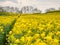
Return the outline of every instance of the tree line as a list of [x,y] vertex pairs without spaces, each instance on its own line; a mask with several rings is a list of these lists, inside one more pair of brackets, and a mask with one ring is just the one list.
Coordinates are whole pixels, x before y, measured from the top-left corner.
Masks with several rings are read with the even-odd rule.
[[[28,14],[35,13],[41,13],[42,11],[38,9],[33,7],[34,6],[25,6],[21,8],[21,10],[18,9],[20,8],[15,7],[11,7],[7,6],[4,7],[0,6],[0,12],[8,12],[21,13],[30,13]],[[53,8],[48,8],[50,9],[46,9],[45,12],[55,11],[57,9]],[[60,9],[60,8],[58,9],[59,11]]]

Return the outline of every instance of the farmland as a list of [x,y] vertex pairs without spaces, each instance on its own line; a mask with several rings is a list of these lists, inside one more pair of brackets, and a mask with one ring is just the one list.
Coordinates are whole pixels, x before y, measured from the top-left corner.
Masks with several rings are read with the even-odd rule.
[[54,12],[56,13],[52,13],[40,14],[23,14],[20,16],[16,15],[18,16],[10,16],[12,15],[8,16],[0,16],[0,44],[3,45],[60,45],[60,12]]

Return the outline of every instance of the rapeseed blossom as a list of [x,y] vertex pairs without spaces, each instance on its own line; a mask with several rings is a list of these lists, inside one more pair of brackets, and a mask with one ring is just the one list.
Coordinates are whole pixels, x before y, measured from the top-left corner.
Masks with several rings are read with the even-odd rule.
[[[59,44],[60,38],[60,23],[59,25],[60,19],[58,17],[54,16],[50,17],[52,16],[47,17],[49,16],[36,16],[38,15],[34,16],[36,15],[32,15],[30,16],[22,16],[19,18],[17,20],[13,28],[9,33],[7,37],[8,37],[7,40],[9,44],[10,42],[10,45],[59,45],[60,43]],[[57,17],[58,19],[59,20],[56,19]]]

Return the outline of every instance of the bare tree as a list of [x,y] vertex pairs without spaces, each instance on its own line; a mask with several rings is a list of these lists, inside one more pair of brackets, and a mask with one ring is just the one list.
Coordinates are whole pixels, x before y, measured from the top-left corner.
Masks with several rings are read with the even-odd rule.
[[8,6],[6,6],[6,12],[10,12],[10,7]]
[[20,13],[19,8],[15,7],[15,11],[16,13]]
[[21,13],[32,13],[33,7],[31,6],[26,6],[22,7],[21,11],[23,12]]
[[0,6],[0,12],[3,12],[4,11],[2,6]]
[[60,6],[59,9],[60,11]]
[[35,8],[31,11],[33,11],[33,13],[41,13],[41,11],[39,9]]
[[46,9],[46,13],[47,12],[55,11],[55,8],[48,8],[50,9]]
[[10,7],[10,11],[13,12],[14,11],[14,7]]

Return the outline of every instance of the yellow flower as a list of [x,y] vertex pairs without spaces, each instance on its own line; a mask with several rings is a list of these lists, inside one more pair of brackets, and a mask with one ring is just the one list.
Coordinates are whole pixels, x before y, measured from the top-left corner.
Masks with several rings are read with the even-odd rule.
[[15,45],[19,45],[17,44],[12,44]]
[[25,38],[27,39],[26,40],[29,42],[31,42],[33,38],[30,36]]
[[59,40],[58,39],[54,39],[53,44],[55,45],[59,45]]
[[16,33],[16,34],[20,34],[21,32],[17,30]]
[[44,31],[41,35],[42,39],[43,38],[45,37],[45,33]]
[[35,44],[30,44],[33,45]]
[[9,34],[12,34],[12,31],[10,31]]
[[28,33],[29,35],[31,32],[31,30],[29,30]]
[[10,45],[13,45],[11,42]]
[[47,26],[47,30],[52,29],[53,25],[52,24],[48,24]]
[[47,43],[48,41],[48,43],[52,41],[52,40],[51,36],[46,36],[48,37],[45,37]]
[[41,32],[44,28],[42,27],[38,27]]
[[23,37],[22,36],[20,40],[23,42],[27,41],[26,40],[24,36]]
[[60,31],[56,31],[58,32],[55,34],[59,36],[60,35]]
[[[56,15],[53,16],[53,15],[49,15],[49,16],[45,15],[43,16],[39,14],[39,15],[36,14],[36,15],[34,14],[34,15],[25,15],[23,16],[23,14],[20,16],[20,18],[17,19],[17,21],[15,22],[14,28],[12,29],[12,31],[9,32],[8,36],[7,36],[8,38],[7,38],[8,43],[10,43],[10,45],[18,45],[18,43],[24,44],[23,45],[59,45],[59,40],[58,39],[60,36],[59,35],[60,35],[60,32],[58,31],[60,28],[59,27],[60,27],[60,24],[59,23],[60,23],[60,20],[59,20],[60,16],[56,16]],[[0,23],[7,25],[6,24],[10,24],[10,26],[13,21],[10,18],[12,18],[13,19],[13,17],[6,18],[5,16],[6,20],[3,21],[3,19],[1,19],[1,16],[0,19],[1,20]],[[35,29],[35,31],[33,32],[32,29]],[[54,36],[54,39],[52,39],[52,36]],[[0,31],[1,31],[1,29],[3,29],[3,28],[0,28]],[[15,36],[15,34],[20,36]],[[19,39],[16,39],[16,37],[18,38],[19,37]],[[4,32],[4,30],[2,30],[2,32]],[[55,27],[55,25],[58,25]],[[55,38],[57,38],[56,40]],[[45,41],[44,39],[46,39]],[[46,31],[48,31],[46,32]],[[52,33],[52,32],[54,32]],[[39,34],[39,33],[41,33]],[[22,34],[20,35],[20,34]],[[46,34],[48,34],[46,35]],[[57,34],[55,35],[55,34]],[[40,37],[40,36],[42,36]],[[13,42],[15,42],[13,43]],[[45,42],[47,42],[45,43]],[[15,17],[16,18],[16,17]],[[48,17],[48,18],[47,18]],[[11,21],[11,22],[10,21]],[[54,27],[55,27],[55,28]],[[42,37],[42,38],[41,37]],[[33,42],[33,43],[32,43]]]
[[37,45],[48,45],[46,43],[42,42],[41,42]]
[[17,40],[16,39],[13,34],[11,36],[10,34],[9,40],[13,41]]
[[35,39],[37,40],[33,43],[36,45],[38,45],[39,44],[41,40],[39,39]]
[[48,35],[51,36],[54,34],[51,32],[50,31]]
[[20,43],[20,41],[21,40],[17,39],[16,38],[15,43]]
[[2,32],[5,30],[1,29],[0,30]]
[[40,37],[40,34],[35,34],[34,37],[36,39]]

